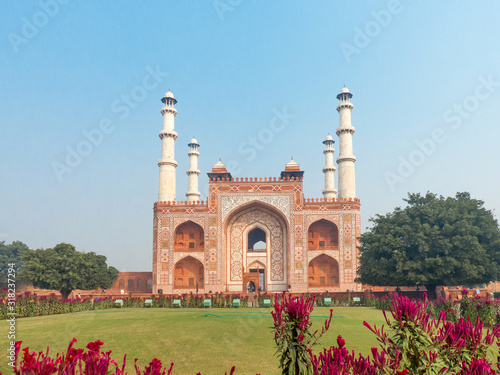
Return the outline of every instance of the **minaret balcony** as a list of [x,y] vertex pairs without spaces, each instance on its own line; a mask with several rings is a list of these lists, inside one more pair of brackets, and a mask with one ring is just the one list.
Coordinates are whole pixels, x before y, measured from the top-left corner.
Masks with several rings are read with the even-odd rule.
[[337,136],[341,136],[339,135],[345,133],[350,133],[351,135],[355,133],[355,128],[351,126],[347,127],[341,127],[337,128],[336,132]]
[[353,108],[353,104],[349,102],[342,102],[338,104],[336,108],[338,112],[339,110],[339,113],[341,109],[346,108],[350,109],[351,111]]
[[165,138],[169,138],[170,137],[174,139],[175,141],[178,137],[178,133],[173,130],[162,130],[161,132],[160,130],[159,136],[162,140],[165,136]]
[[159,160],[158,162],[158,166],[160,167],[165,165],[170,166],[172,166],[176,168],[178,164],[177,163],[175,160],[169,161],[163,160]]
[[336,167],[332,166],[330,167],[325,167],[322,169],[323,173],[330,172],[334,172],[336,171]]
[[177,110],[173,107],[162,107],[161,110],[161,114],[164,115],[166,113],[170,113],[176,116],[177,112]]
[[336,161],[338,164],[342,162],[356,162],[356,157],[353,155],[346,157],[338,157],[336,160]]

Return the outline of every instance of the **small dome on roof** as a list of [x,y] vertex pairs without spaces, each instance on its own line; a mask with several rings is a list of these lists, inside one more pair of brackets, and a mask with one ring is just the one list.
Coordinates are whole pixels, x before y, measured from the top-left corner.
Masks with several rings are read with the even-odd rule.
[[350,93],[349,89],[348,88],[344,86],[341,90],[340,93]]
[[330,141],[334,139],[333,138],[330,134],[328,134],[325,139],[326,141]]
[[174,97],[173,93],[169,90],[165,95],[164,97],[170,98],[174,98]]
[[299,164],[295,161],[293,160],[293,156],[292,158],[286,165],[286,167],[299,167]]
[[226,168],[226,167],[221,161],[221,159],[219,159],[219,161],[215,164],[214,164],[212,168],[214,169],[218,168],[216,169],[221,168]]
[[190,144],[198,144],[198,141],[193,137],[190,142]]

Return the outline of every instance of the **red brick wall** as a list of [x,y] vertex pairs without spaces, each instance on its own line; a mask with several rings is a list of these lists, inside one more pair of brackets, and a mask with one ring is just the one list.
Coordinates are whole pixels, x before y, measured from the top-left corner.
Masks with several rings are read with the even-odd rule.
[[[152,272],[120,272],[117,280],[113,283],[112,287],[105,291],[108,293],[117,294],[120,294],[122,289],[126,294],[131,293],[152,293]],[[148,284],[148,279],[150,281]]]

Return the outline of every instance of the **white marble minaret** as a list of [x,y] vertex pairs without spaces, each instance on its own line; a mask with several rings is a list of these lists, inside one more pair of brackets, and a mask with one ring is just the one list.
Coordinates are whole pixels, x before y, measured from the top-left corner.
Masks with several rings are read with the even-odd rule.
[[325,167],[323,168],[323,172],[325,175],[325,186],[323,192],[324,198],[336,198],[337,194],[337,190],[335,188],[334,174],[336,170],[334,163],[333,155],[335,151],[333,147],[334,141],[331,135],[328,134],[324,142],[322,143],[326,145],[323,151],[325,155]]
[[159,169],[159,190],[158,201],[175,201],[176,197],[176,171],[177,163],[174,158],[175,156],[175,141],[178,136],[174,129],[174,119],[178,111],[174,107],[177,101],[169,90],[161,100],[164,104],[161,110],[163,117],[163,128],[159,135],[162,141],[162,149],[161,158],[158,163]]
[[188,184],[188,190],[186,194],[188,202],[194,201],[198,201],[200,196],[200,192],[198,190],[198,177],[200,174],[198,167],[198,159],[199,155],[198,148],[200,146],[195,138],[193,138],[188,145],[190,148],[188,155],[190,159],[190,164],[189,168],[186,173],[187,173],[189,179]]
[[338,176],[339,198],[352,198],[356,197],[355,186],[355,170],[354,166],[356,159],[353,154],[352,137],[356,129],[351,124],[351,112],[354,106],[349,102],[352,95],[346,87],[343,87],[337,97],[340,102],[337,106],[337,110],[339,113],[339,126],[335,133],[339,136],[339,157],[337,158],[338,170]]

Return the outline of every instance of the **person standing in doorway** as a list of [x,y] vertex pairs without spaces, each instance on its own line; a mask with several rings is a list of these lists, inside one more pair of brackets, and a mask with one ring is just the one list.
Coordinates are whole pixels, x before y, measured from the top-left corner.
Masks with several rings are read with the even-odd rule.
[[197,281],[196,286],[196,294],[198,294],[199,286]]

